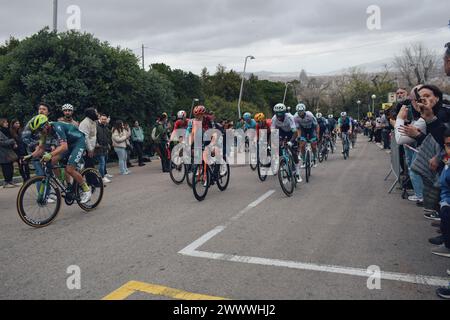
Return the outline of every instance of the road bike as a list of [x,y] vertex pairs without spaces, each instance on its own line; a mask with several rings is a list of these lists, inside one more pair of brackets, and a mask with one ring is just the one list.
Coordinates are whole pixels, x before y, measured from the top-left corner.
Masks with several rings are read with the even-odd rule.
[[285,194],[289,197],[291,197],[294,191],[297,186],[296,172],[296,168],[291,148],[287,144],[287,140],[282,140],[280,147],[280,155],[278,173],[278,178],[282,189]]
[[197,164],[193,166],[192,177],[192,187],[194,196],[198,201],[202,201],[205,199],[209,189],[212,185],[217,184],[220,191],[225,191],[228,186],[230,178],[230,166],[224,161],[221,163],[215,162],[209,165],[204,159],[201,164]]
[[42,161],[44,172],[44,176],[35,176],[23,184],[18,193],[16,203],[18,213],[23,222],[30,226],[37,228],[45,227],[52,223],[60,211],[62,200],[63,198],[67,206],[70,206],[77,202],[78,206],[85,211],[89,212],[97,208],[103,199],[104,187],[101,175],[95,168],[86,168],[80,171],[80,173],[87,183],[92,193],[91,201],[85,203],[81,203],[80,195],[82,191],[81,186],[75,181],[72,183],[68,183],[55,175],[54,171],[63,170],[67,167],[64,163],[53,167],[49,162]]
[[313,167],[315,163],[315,158],[314,160],[313,153],[311,143],[310,141],[307,141],[305,148],[305,164],[304,162],[305,169],[305,175],[306,181],[308,184],[310,180],[312,167]]
[[350,146],[349,136],[347,132],[343,132],[342,131],[341,136],[343,147],[343,152],[344,160],[346,160],[349,158],[349,154]]

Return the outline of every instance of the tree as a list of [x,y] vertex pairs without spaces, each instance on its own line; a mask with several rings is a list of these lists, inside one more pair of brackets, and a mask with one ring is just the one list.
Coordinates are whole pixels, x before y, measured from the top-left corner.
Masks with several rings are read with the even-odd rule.
[[401,76],[408,85],[409,87],[413,87],[418,84],[424,84],[428,82],[433,74],[436,70],[437,66],[436,56],[434,52],[424,47],[423,43],[417,43],[403,49],[403,56],[396,56],[394,60],[394,65]]
[[72,31],[56,34],[46,28],[12,46],[12,40],[4,46],[9,48],[4,55],[0,55],[0,114],[28,119],[35,113],[34,106],[42,100],[57,108],[66,102],[74,105],[78,116],[88,107],[96,107],[101,112],[107,113],[113,118],[121,118],[127,121],[144,117],[153,117],[162,110],[168,110],[174,103],[174,94],[172,84],[153,70],[148,72],[140,69],[138,59],[131,51],[112,47],[106,42],[101,42],[90,34]]

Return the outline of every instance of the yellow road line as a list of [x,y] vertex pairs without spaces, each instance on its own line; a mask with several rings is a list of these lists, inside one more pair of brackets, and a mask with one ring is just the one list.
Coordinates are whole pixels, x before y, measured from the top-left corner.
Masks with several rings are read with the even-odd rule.
[[137,291],[147,293],[149,294],[162,296],[175,299],[184,300],[226,300],[225,298],[206,295],[188,292],[181,290],[176,289],[158,285],[150,284],[142,282],[134,281],[130,281],[124,285],[103,298],[102,300],[124,300],[132,294]]

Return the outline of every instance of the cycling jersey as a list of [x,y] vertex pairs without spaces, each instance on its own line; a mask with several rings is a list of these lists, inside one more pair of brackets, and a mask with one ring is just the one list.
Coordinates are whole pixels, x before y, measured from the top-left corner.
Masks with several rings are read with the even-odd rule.
[[[284,121],[279,121],[276,115],[272,118],[271,129],[278,129],[283,132],[295,132],[297,131],[297,127],[295,123],[294,116],[290,115],[292,114],[287,113],[284,118]],[[281,136],[281,131],[280,134]]]
[[314,116],[310,111],[306,111],[305,117],[303,118],[301,118],[298,114],[297,112],[294,116],[294,117],[297,128],[302,129],[309,129],[313,128],[314,129],[316,128],[318,124],[317,120]]
[[328,124],[326,119],[322,117],[323,118],[318,118],[317,120],[320,131],[320,135],[322,136],[327,130],[328,128]]
[[350,118],[346,117],[344,120],[341,116],[338,121],[338,125],[342,133],[343,132],[348,132],[350,130],[351,126],[351,122]]
[[177,120],[174,125],[174,129],[173,129],[174,131],[180,129],[187,129],[190,121],[191,120],[188,119],[184,120]]
[[247,122],[247,120],[244,125],[244,129],[245,131],[249,129],[256,129],[257,124],[255,120],[253,119],[251,119],[251,120]]
[[328,130],[331,132],[335,129],[336,125],[336,120],[333,118],[329,119],[328,120]]
[[267,134],[271,135],[270,134],[270,131],[272,123],[272,119],[267,119],[261,123],[258,122],[256,125],[257,137],[259,140],[259,131],[264,129],[267,130]]
[[66,118],[62,117],[58,119],[58,122],[61,122],[74,125],[74,126],[79,127],[79,123],[76,121],[72,119],[69,122]]
[[[51,130],[48,134],[57,140],[58,144],[67,143],[68,146],[68,150],[67,154],[69,154],[68,165],[77,166],[81,162],[83,154],[86,149],[85,141],[86,137],[84,133],[79,130],[73,125],[67,123],[59,122],[50,122]],[[47,139],[47,134],[42,134],[39,144],[44,146]]]

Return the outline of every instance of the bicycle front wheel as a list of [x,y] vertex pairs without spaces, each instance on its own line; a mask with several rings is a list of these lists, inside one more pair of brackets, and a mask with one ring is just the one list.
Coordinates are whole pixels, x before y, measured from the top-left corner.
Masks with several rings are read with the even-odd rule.
[[199,165],[194,166],[192,183],[192,187],[194,195],[195,198],[199,201],[203,201],[207,195],[210,184],[210,174],[208,168],[203,164]]
[[305,157],[305,171],[306,182],[309,183],[311,171],[311,155],[309,151],[307,151]]
[[230,177],[230,166],[227,164],[220,164],[219,167],[219,171],[218,175],[219,175],[217,182],[218,187],[220,191],[223,191],[227,189],[229,183]]
[[[91,190],[92,195],[90,201],[84,204],[80,202],[80,198],[81,197],[77,196],[77,202],[81,209],[88,212],[93,210],[98,207],[102,200],[104,192],[104,184],[99,172],[95,169],[91,168],[87,168],[82,171],[81,174],[87,183]],[[82,191],[81,186],[78,186],[77,188],[78,196]]]
[[289,197],[291,197],[293,193],[295,185],[294,178],[294,177],[290,169],[289,164],[284,157],[280,160],[280,164],[278,174],[280,185],[284,193]]
[[170,176],[173,182],[177,185],[178,185],[182,184],[185,178],[186,174],[186,168],[184,164],[183,164],[181,160],[175,161],[175,164],[173,160],[171,161]]
[[61,204],[61,197],[60,190],[56,187],[52,186],[51,181],[50,183],[46,182],[46,177],[42,176],[37,176],[32,178],[22,185],[18,194],[16,203],[19,216],[23,222],[32,227],[39,228],[47,226],[53,222],[59,212]]

